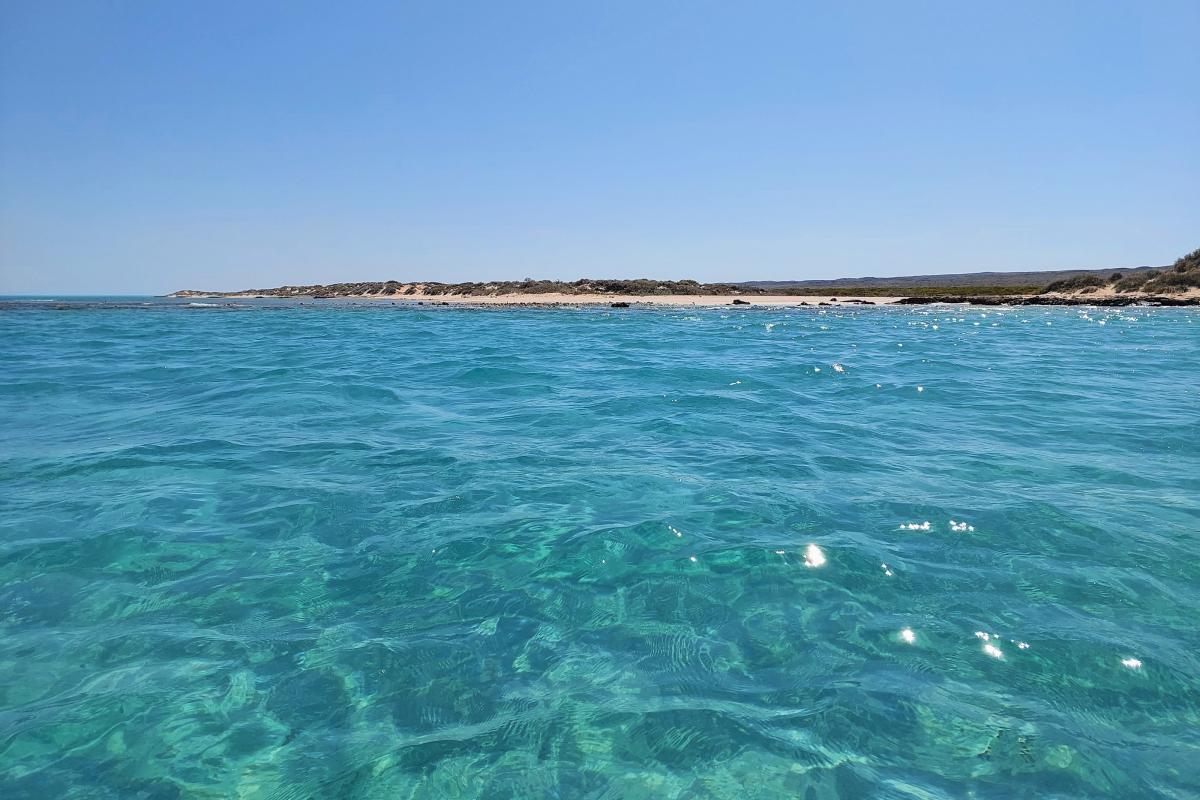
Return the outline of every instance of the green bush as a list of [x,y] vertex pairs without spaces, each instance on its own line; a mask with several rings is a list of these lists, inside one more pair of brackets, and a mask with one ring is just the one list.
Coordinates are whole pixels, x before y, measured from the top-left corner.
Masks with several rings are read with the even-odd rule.
[[1200,288],[1200,269],[1164,272],[1143,285],[1142,290],[1148,292],[1178,292],[1185,291],[1190,288]]
[[1177,260],[1173,266],[1176,272],[1185,273],[1193,271],[1200,271],[1200,249],[1197,249]]
[[1044,288],[1043,293],[1054,292],[1066,292],[1080,290],[1095,289],[1105,285],[1104,280],[1094,275],[1086,274],[1074,276],[1050,283]]
[[1113,285],[1116,290],[1121,292],[1141,290],[1145,283],[1158,274],[1156,271],[1150,271],[1125,276]]

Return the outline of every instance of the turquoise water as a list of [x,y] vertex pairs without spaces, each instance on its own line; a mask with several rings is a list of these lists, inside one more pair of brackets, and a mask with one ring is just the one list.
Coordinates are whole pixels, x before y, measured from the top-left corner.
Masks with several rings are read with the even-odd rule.
[[11,798],[957,798],[1196,797],[1200,786],[1200,317],[1194,309],[1000,309],[953,307],[766,310],[483,310],[266,301],[214,306],[132,299],[106,302],[0,303],[0,796]]

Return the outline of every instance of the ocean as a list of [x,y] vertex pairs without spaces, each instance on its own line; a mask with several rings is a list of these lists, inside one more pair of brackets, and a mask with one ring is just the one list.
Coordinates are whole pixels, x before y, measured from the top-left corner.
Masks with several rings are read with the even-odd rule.
[[467,309],[364,302],[6,299],[0,313],[0,796],[18,798],[795,798],[1193,798],[1200,795],[1200,311],[1170,308],[990,308],[955,306],[771,309]]

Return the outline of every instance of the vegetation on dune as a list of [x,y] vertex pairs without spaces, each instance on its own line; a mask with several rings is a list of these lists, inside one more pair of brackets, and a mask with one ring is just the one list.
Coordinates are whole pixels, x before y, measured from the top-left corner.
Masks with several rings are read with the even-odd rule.
[[637,297],[714,295],[736,297],[775,296],[849,297],[993,296],[1037,293],[1038,286],[841,286],[834,290],[797,286],[759,286],[727,283],[705,284],[693,280],[663,281],[648,279],[585,279],[571,282],[543,280],[448,283],[402,283],[395,281],[286,286],[270,289],[254,289],[237,292],[207,292],[188,290],[177,292],[175,296],[240,296],[333,298],[338,297],[385,297],[442,296],[481,297],[501,295],[604,295]]
[[[596,295],[644,297],[709,295],[750,298],[767,295],[826,297],[904,297],[919,301],[985,298],[1039,299],[1038,303],[1080,299],[1043,297],[1050,294],[1091,295],[1107,287],[1118,293],[1137,293],[1162,296],[1181,293],[1200,286],[1200,248],[1180,258],[1171,267],[1160,269],[1142,267],[1106,275],[1102,271],[1056,272],[1057,279],[1044,286],[1019,284],[1015,277],[1031,281],[1047,273],[1021,273],[1014,275],[989,273],[886,279],[867,278],[832,281],[798,282],[701,283],[694,280],[610,279],[582,278],[574,281],[536,280],[451,283],[380,281],[282,287],[234,292],[208,292],[189,290],[174,293],[179,297],[199,296],[332,297],[407,297],[438,296],[479,297],[503,295]],[[939,283],[950,278],[956,283]]]
[[1122,292],[1137,291],[1141,291],[1147,282],[1158,275],[1157,271],[1147,272],[1124,276],[1115,281],[1111,282],[1111,286],[1116,290]]
[[1107,284],[1102,278],[1094,275],[1081,275],[1053,282],[1046,286],[1043,292],[1064,292],[1080,290],[1085,291],[1094,290]]
[[[1031,294],[1037,293],[1041,287],[1034,285],[982,285],[978,286],[922,286],[900,287],[841,287],[835,292],[827,293],[832,297],[876,296],[925,298],[930,297],[948,297],[1007,296]],[[769,294],[794,294],[820,296],[824,293],[808,289],[793,291],[775,290]]]
[[1171,268],[1163,271],[1152,277],[1143,285],[1143,291],[1160,292],[1186,291],[1191,288],[1200,288],[1200,249],[1197,249],[1177,260]]
[[1171,267],[1158,270],[1142,270],[1125,274],[1116,271],[1106,281],[1094,275],[1081,275],[1053,282],[1042,289],[1041,293],[1093,292],[1105,286],[1119,292],[1139,292],[1147,294],[1164,294],[1181,293],[1193,288],[1200,288],[1200,248],[1176,260]]
[[662,295],[765,294],[762,290],[725,283],[703,284],[693,280],[665,281],[649,279],[597,279],[583,278],[572,282],[564,281],[526,279],[521,281],[475,282],[452,284],[428,283],[423,290],[428,294],[449,294],[473,296],[507,294],[561,294],[568,295],[591,294],[610,294],[640,296]]
[[429,294],[451,294],[472,296],[502,294],[562,294],[566,295],[607,294],[630,296],[678,295],[781,296],[869,296],[873,297],[924,296],[933,294],[992,295],[1037,292],[1038,286],[903,287],[843,286],[834,291],[802,287],[767,287],[725,283],[705,284],[693,280],[663,281],[648,279],[585,279],[572,282],[543,281],[449,284],[427,284],[424,291]]

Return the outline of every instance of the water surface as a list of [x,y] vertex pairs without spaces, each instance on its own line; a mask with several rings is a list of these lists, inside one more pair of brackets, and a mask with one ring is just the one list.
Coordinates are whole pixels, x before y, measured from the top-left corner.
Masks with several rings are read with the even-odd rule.
[[918,308],[471,310],[376,304],[126,300],[0,302],[0,793],[6,798],[957,798],[1196,797],[1200,781],[1200,317],[1192,309]]

